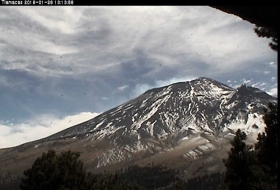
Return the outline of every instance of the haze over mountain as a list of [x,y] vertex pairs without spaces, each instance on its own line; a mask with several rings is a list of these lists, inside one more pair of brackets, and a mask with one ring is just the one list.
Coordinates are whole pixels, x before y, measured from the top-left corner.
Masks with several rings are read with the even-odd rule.
[[248,134],[248,143],[255,142],[258,133],[264,131],[265,124],[262,119],[263,109],[269,102],[276,102],[277,99],[258,89],[250,86],[242,85],[236,89],[208,78],[202,77],[191,81],[177,83],[162,87],[149,90],[138,97],[107,111],[92,119],[52,135],[46,138],[28,143],[12,148],[0,150],[0,173],[5,174],[9,173],[20,177],[23,171],[43,152],[52,149],[58,151],[71,150],[81,152],[81,158],[89,171],[100,172],[106,170],[115,170],[132,164],[145,165],[149,163],[162,164],[175,169],[180,169],[182,176],[186,178],[224,171],[222,159],[226,157],[229,147],[229,141],[239,127]]

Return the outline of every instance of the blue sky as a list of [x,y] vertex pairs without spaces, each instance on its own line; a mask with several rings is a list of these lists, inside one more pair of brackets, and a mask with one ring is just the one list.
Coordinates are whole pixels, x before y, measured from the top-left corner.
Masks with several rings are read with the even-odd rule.
[[147,6],[132,7],[128,6],[110,6],[106,7],[88,6],[64,7],[1,7],[0,18],[0,148],[18,145],[22,143],[41,138],[91,118],[107,110],[138,96],[149,89],[181,81],[185,81],[201,77],[208,77],[236,88],[243,83],[254,86],[277,97],[277,53],[268,47],[269,39],[259,38],[253,31],[254,25],[237,17],[206,6]]

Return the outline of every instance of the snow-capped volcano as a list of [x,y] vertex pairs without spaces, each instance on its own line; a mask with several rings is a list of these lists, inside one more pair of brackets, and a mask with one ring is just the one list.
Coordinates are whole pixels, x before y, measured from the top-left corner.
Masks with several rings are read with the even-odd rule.
[[96,158],[97,163],[97,167],[132,159],[136,153],[148,151],[153,154],[167,150],[172,150],[181,144],[185,139],[191,139],[199,134],[207,135],[208,138],[201,138],[202,145],[205,141],[210,146],[214,146],[209,144],[209,138],[221,138],[233,135],[238,127],[247,133],[251,140],[256,139],[257,134],[263,131],[265,126],[262,120],[263,108],[270,102],[277,100],[259,89],[244,85],[236,89],[230,87],[211,79],[202,77],[191,81],[177,83],[162,87],[149,90],[143,94],[136,98],[110,110],[88,121],[72,127],[46,138],[44,141],[55,141],[61,139],[75,139],[86,143],[95,144],[107,142],[108,146],[101,146],[102,154]]
[[198,79],[186,82],[175,83],[164,87],[149,90],[140,96],[106,112],[93,119],[86,122],[70,128],[51,136],[46,139],[69,138],[74,138],[91,140],[114,139],[114,143],[122,142],[125,137],[138,140],[141,139],[158,139],[162,140],[167,138],[171,135],[177,134],[184,137],[190,129],[199,132],[207,132],[214,135],[218,135],[225,130],[233,122],[239,122],[247,125],[251,117],[258,118],[255,123],[249,123],[257,129],[258,123],[259,115],[263,113],[263,109],[270,101],[276,101],[276,98],[272,97],[259,89],[244,85],[236,89],[230,87],[213,80],[206,78],[198,78]]
[[191,81],[177,83],[162,87],[149,90],[138,97],[103,113],[93,119],[69,128],[46,138],[6,150],[0,154],[0,160],[5,167],[1,168],[2,172],[9,172],[8,157],[14,156],[18,163],[30,163],[45,150],[54,149],[58,151],[67,150],[80,151],[85,164],[89,169],[98,171],[105,167],[117,168],[131,164],[146,164],[150,162],[170,165],[182,169],[190,175],[201,173],[220,171],[223,166],[222,160],[227,154],[229,147],[228,143],[237,128],[242,128],[254,142],[258,133],[263,131],[265,126],[262,119],[263,109],[270,102],[276,102],[277,99],[258,89],[249,86],[243,85],[235,89],[211,79],[202,77]]

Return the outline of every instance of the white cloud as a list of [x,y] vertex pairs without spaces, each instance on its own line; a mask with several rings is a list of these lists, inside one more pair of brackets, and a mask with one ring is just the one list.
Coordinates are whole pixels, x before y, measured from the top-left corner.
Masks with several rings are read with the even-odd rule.
[[130,98],[134,98],[142,94],[148,90],[154,88],[155,88],[155,86],[147,84],[137,84],[133,90],[132,91],[130,96],[132,97]]
[[277,77],[271,77],[271,81],[274,81],[276,78]]
[[243,78],[241,81],[242,81],[242,83],[250,85],[248,84],[251,84],[252,80],[253,79],[247,79]]
[[278,93],[278,88],[273,88],[268,91],[266,92],[269,94],[272,96],[273,96],[277,97]]
[[140,95],[146,91],[151,89],[154,88],[162,87],[168,85],[179,82],[184,82],[192,80],[197,78],[199,77],[195,77],[190,76],[190,77],[172,78],[164,80],[158,80],[154,81],[154,84],[137,84],[130,94],[131,98],[134,98]]
[[[6,41],[22,49],[29,49],[58,55],[67,54],[69,60],[62,61],[76,70],[68,74],[78,74],[88,72],[106,72],[106,68],[111,67],[118,67],[119,62],[124,62],[130,60],[134,57],[133,50],[140,49],[144,52],[151,58],[161,63],[163,67],[177,66],[183,70],[195,62],[199,62],[207,64],[211,70],[210,72],[223,72],[236,69],[244,63],[251,64],[252,57],[256,60],[263,60],[272,55],[270,47],[263,48],[264,44],[267,44],[269,40],[257,37],[253,32],[253,25],[240,19],[240,18],[206,6],[143,6],[97,7],[55,7],[51,9],[48,7],[34,7],[18,8],[8,9],[12,12],[19,12],[26,19],[46,28],[47,37],[42,33],[34,33],[30,34],[29,30],[11,29],[1,35]],[[42,59],[38,64],[53,64],[52,72],[48,69],[35,70],[40,75],[48,75],[49,73],[66,74],[57,71],[56,65],[62,64],[51,56],[51,61],[47,59]],[[32,70],[35,64],[31,61],[27,61],[25,66]],[[100,29],[102,29],[100,35],[94,36]]]
[[231,80],[227,80],[227,83],[231,83]]
[[81,112],[81,113],[74,115],[67,116],[62,118],[57,118],[51,115],[44,115],[38,116],[22,123],[17,124],[4,122],[0,123],[0,148],[3,148],[15,146],[28,142],[43,138],[58,132],[67,128],[83,122],[95,117],[99,114],[96,113],[88,112]]
[[264,71],[265,76],[266,75],[270,73],[270,71]]
[[179,82],[184,82],[193,80],[199,77],[188,76],[190,77],[178,77],[177,79],[177,77],[165,80],[156,80],[155,83],[155,87],[160,87],[168,85]]
[[274,63],[276,62],[271,62],[267,64],[271,67],[270,68],[276,69],[274,68],[277,68],[277,64]]
[[[57,55],[62,55],[66,54],[75,53],[78,51],[76,47],[71,46],[64,44],[60,44],[56,42],[60,40],[58,39],[57,38],[54,42],[49,38],[39,33],[30,33],[30,31],[26,30],[22,30],[19,28],[11,28],[9,29],[5,29],[8,31],[2,33],[1,36],[2,39],[6,39],[8,42],[8,44],[2,46],[0,49],[9,49],[11,45],[12,46],[24,50],[24,51],[29,50],[36,52],[42,52]],[[11,61],[17,59],[18,57],[17,53],[13,55],[8,55],[6,54],[4,55],[5,59],[11,58],[8,60]],[[27,63],[27,65],[25,65],[21,63],[18,63],[25,67],[29,65],[33,66],[35,64],[33,63]],[[45,62],[42,59],[42,55],[40,55],[41,61],[41,62]],[[46,58],[51,55],[46,54],[44,58]],[[20,59],[24,60],[22,57]],[[20,9],[23,10],[25,9]]]
[[130,86],[126,85],[123,85],[123,86],[118,87],[118,90],[122,91]]
[[16,10],[30,19],[35,21],[51,30],[53,30],[66,34],[70,34],[75,33],[78,29],[76,24],[77,24],[82,15],[81,14],[81,9],[72,7],[53,7],[52,11],[48,10],[50,9],[46,7],[27,7],[23,9],[21,8],[15,8],[14,6],[14,10]]
[[[9,64],[2,64],[1,67],[6,70],[22,70],[36,74],[41,77],[52,75],[59,76],[57,75],[72,74],[74,72],[68,72],[64,65],[70,64],[69,60],[64,59],[69,58],[69,54],[77,53],[79,48],[68,44],[61,40],[67,38],[67,34],[74,33],[80,30],[77,26],[81,11],[77,7],[76,9],[69,7],[56,7],[51,11],[46,7],[27,7],[24,9],[13,7],[14,8],[6,7],[5,11],[9,12],[8,16],[8,20],[3,19],[3,22],[0,23],[0,28],[3,28],[0,39],[0,57]],[[13,24],[15,20],[19,20],[17,24]],[[61,56],[67,54],[62,61]],[[12,20],[11,24],[8,23]]]
[[266,87],[267,83],[263,82],[257,82],[253,84],[251,84],[252,87],[261,88]]

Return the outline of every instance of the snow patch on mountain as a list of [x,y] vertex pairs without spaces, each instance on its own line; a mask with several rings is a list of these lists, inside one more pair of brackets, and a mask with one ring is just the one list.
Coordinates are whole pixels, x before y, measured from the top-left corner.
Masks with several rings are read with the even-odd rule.
[[266,126],[262,118],[263,118],[263,116],[262,114],[254,113],[250,113],[249,115],[248,113],[247,119],[242,118],[238,120],[235,120],[231,123],[224,127],[223,132],[230,131],[234,132],[238,130],[239,129],[244,132],[246,133],[247,137],[250,141],[257,141],[257,138],[258,134],[264,132],[264,129]]
[[153,147],[153,144],[151,143],[143,143],[140,141],[136,141],[138,142],[135,142],[131,145],[127,145],[120,147],[117,146],[117,147],[110,149],[101,154],[97,159],[98,160],[97,167],[97,168],[108,165],[109,164],[117,163],[122,161],[132,159],[134,154],[143,151],[147,150],[152,147]]
[[[78,140],[82,140],[86,142],[108,141],[110,145],[97,159],[99,167],[109,164],[131,159],[139,152],[148,150],[163,151],[172,150],[179,146],[184,146],[197,145],[185,153],[186,157],[198,158],[204,152],[220,147],[201,136],[206,135],[214,139],[223,138],[231,138],[239,128],[248,135],[248,139],[253,141],[257,138],[257,134],[264,131],[265,124],[263,122],[262,117],[264,113],[263,109],[268,102],[277,101],[275,98],[255,88],[249,87],[244,85],[236,89],[230,87],[213,80],[203,77],[190,81],[177,83],[163,87],[149,90],[142,95],[104,113],[89,121],[67,129],[47,138],[52,140],[57,139],[74,137]],[[156,149],[153,143],[159,144]],[[153,142],[150,145],[147,141]]]

